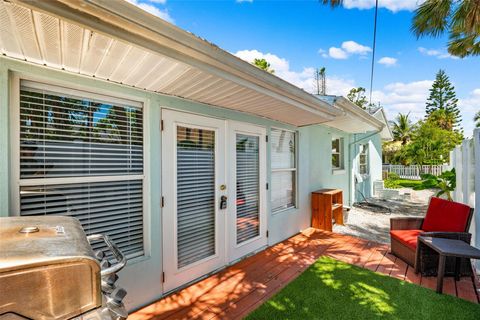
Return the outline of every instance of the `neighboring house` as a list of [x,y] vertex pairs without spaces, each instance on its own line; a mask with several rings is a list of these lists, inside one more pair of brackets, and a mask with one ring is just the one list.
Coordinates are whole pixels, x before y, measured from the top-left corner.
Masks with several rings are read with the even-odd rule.
[[128,265],[121,275],[122,286],[128,289],[126,304],[131,309],[144,305],[179,287],[226,266],[243,257],[285,239],[310,226],[310,192],[323,187],[344,189],[345,202],[349,205],[371,195],[372,181],[381,178],[381,140],[390,138],[385,131],[385,120],[362,110],[341,97],[316,97],[124,1],[24,1],[0,2],[0,127],[0,215],[70,215],[79,218],[88,233],[108,233],[129,257]]

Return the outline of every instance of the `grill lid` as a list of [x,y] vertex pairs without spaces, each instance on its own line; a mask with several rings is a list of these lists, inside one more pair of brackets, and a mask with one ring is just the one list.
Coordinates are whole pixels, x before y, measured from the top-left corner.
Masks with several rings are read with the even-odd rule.
[[88,257],[95,260],[94,254],[88,242],[80,223],[77,219],[71,217],[53,216],[43,216],[39,217],[16,217],[0,218],[0,273],[8,271],[22,269],[35,266],[48,265],[59,263],[64,263],[70,261],[74,261]]

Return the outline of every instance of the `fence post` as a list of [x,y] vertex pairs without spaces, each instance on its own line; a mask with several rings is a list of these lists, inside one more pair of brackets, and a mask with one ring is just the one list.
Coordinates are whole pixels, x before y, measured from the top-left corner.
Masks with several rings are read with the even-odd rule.
[[[475,169],[474,169],[475,181],[474,185],[475,193],[475,208],[472,227],[471,229],[473,234],[473,242],[476,247],[480,249],[480,128],[474,129],[473,140],[473,144],[475,161],[474,162]],[[476,265],[477,273],[480,272],[480,261],[476,259]]]
[[469,149],[470,141],[465,139],[462,143],[461,147],[462,155],[461,153],[462,161],[462,198],[461,202],[466,203],[464,204],[469,204],[469,170],[470,154]]

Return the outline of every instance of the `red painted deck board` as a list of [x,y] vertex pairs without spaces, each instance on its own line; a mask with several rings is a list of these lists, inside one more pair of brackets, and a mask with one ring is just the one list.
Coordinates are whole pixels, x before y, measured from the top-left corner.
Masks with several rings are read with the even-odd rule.
[[[321,256],[329,256],[336,259],[430,288],[435,289],[436,277],[422,277],[414,273],[413,268],[389,253],[387,245],[377,243],[353,237],[313,229],[309,229],[297,235],[228,267],[220,272],[166,297],[130,315],[130,319],[240,319],[262,304],[298,276]],[[444,292],[471,301],[478,302],[478,298],[475,288],[474,279],[464,278],[455,283],[452,278],[445,278],[444,285]]]

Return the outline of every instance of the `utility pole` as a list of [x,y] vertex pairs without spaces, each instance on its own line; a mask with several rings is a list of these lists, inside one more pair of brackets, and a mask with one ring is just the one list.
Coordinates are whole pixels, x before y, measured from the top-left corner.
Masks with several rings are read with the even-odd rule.
[[321,67],[323,68],[316,68],[314,76],[315,80],[316,94],[319,95],[326,95],[326,82],[325,67]]

